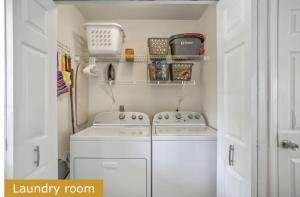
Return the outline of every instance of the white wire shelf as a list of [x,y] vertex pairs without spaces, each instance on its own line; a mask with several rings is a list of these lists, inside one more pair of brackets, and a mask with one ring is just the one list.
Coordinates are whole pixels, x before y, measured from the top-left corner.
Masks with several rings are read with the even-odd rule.
[[127,61],[125,56],[109,57],[99,57],[101,56],[93,57],[84,57],[76,56],[75,59],[76,61],[80,61],[89,62],[89,58],[94,58],[96,62],[111,62],[134,63],[148,63],[152,61],[165,59],[169,63],[181,61],[196,62],[204,62],[209,61],[209,56],[189,55],[179,55],[155,56],[151,56],[147,55],[145,56],[141,56],[135,55],[134,57],[134,61]]
[[196,81],[195,80],[187,81],[152,81],[148,80],[134,81],[117,81],[119,80],[114,81],[102,80],[98,80],[98,83],[103,84],[107,84],[107,85],[111,83],[113,85],[145,85],[162,86],[186,86],[184,85],[194,86],[196,85]]

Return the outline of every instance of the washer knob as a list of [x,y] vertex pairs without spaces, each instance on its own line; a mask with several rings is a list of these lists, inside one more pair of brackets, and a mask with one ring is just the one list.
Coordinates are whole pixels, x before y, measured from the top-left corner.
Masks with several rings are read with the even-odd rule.
[[137,117],[141,120],[144,118],[142,117],[144,116],[140,115]]
[[158,119],[162,120],[160,119],[162,119],[162,115],[158,115]]
[[182,117],[181,113],[178,113],[174,116],[178,119],[181,119]]
[[119,116],[120,121],[121,120],[125,119],[125,114],[124,113],[120,113]]
[[167,113],[164,117],[165,119],[169,119],[169,115]]
[[196,119],[200,119],[200,114],[196,114],[195,117]]
[[192,119],[193,117],[192,113],[191,115],[190,113],[188,116],[189,119]]
[[136,115],[134,113],[132,116],[133,121],[135,118],[136,120]]

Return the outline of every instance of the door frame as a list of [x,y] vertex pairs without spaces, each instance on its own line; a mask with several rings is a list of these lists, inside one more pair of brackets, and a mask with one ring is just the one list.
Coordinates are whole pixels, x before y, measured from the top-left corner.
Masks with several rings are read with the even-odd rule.
[[268,14],[269,6],[268,0],[266,1],[258,1],[258,19],[257,23],[258,27],[257,43],[258,57],[257,64],[258,62],[258,116],[257,151],[257,197],[263,197],[268,196],[268,183],[269,177],[268,168],[269,170],[268,161],[268,131],[269,119],[268,121],[269,113],[268,114],[269,106],[269,92],[269,67],[268,63],[269,59],[268,56],[269,32],[268,30],[269,18]]
[[279,4],[278,0],[270,0],[269,3],[269,56],[269,115],[269,131],[268,135],[269,149],[268,161],[269,171],[269,196],[278,197],[279,194],[278,189],[278,133],[278,13]]
[[6,62],[5,67],[6,65],[5,75],[6,79],[5,86],[5,105],[6,103],[5,110],[5,137],[6,141],[5,168],[5,179],[13,178],[14,174],[13,175],[14,157],[13,151],[14,149],[14,143],[13,116],[13,94],[14,96],[13,87],[13,74],[14,70],[13,66],[14,62],[13,57],[13,0],[5,0],[5,22],[6,44]]
[[277,60],[278,56],[278,0],[268,0],[266,1],[258,1],[258,48],[258,112],[259,120],[258,118],[257,153],[257,191],[258,197],[270,196],[274,197],[278,197],[278,183],[277,160],[278,147],[277,118],[277,99],[278,93],[277,84],[278,64]]
[[0,126],[0,132],[2,136],[0,138],[0,145],[1,143],[0,152],[0,158],[4,158],[1,162],[0,173],[0,185],[1,183],[0,190],[0,195],[4,197],[4,187],[5,171],[5,154],[6,156],[5,149],[5,110],[6,112],[5,103],[6,98],[5,87],[6,58],[6,43],[5,38],[6,40],[5,27],[5,1],[2,1],[0,7],[0,14],[1,12],[0,19],[0,25],[1,29],[0,36],[0,41],[1,45],[0,50],[0,79]]
[[[261,56],[258,58],[259,64],[259,105],[260,117],[261,115],[258,134],[258,196],[260,197],[267,196],[278,197],[278,160],[278,118],[277,119],[278,111],[278,55],[278,0],[269,0],[265,1],[260,1],[259,12],[260,16],[258,21],[259,27],[258,49]],[[265,121],[261,120],[261,119],[265,119]]]
[[259,114],[258,135],[258,172],[258,180],[257,184],[258,190],[258,197],[270,196],[274,197],[278,197],[278,160],[278,138],[277,115],[278,111],[277,107],[278,87],[278,41],[278,0],[258,1],[258,4],[258,61],[259,89],[258,100]]

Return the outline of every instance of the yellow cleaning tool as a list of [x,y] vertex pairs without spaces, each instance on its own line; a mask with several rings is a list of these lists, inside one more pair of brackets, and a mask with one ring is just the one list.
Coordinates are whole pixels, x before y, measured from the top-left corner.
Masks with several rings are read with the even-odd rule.
[[66,59],[67,61],[67,57],[66,55],[62,55],[61,59],[62,71],[63,79],[67,86],[70,86],[72,82],[71,81],[71,73],[67,71],[66,70],[67,63]]

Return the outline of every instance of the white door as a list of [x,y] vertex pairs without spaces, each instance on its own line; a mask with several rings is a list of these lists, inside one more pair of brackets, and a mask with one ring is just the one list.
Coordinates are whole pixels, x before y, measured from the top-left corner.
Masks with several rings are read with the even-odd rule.
[[221,197],[252,197],[257,195],[256,188],[256,173],[257,167],[256,162],[257,152],[256,148],[257,126],[257,50],[256,46],[257,40],[256,36],[257,28],[257,23],[256,18],[257,8],[255,0],[220,0],[217,6],[218,34],[218,116],[218,172],[217,195]]
[[278,20],[279,24],[278,45],[278,140],[279,144],[278,155],[278,163],[279,197],[300,197],[300,151],[298,147],[300,146],[300,0],[279,0],[279,15]]
[[57,178],[57,136],[56,103],[56,9],[53,0],[7,0],[7,32],[8,45],[7,86],[7,138],[8,142],[7,155],[7,178]]

